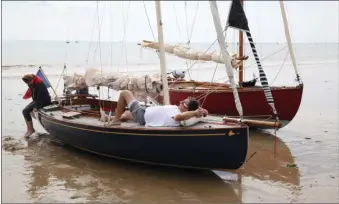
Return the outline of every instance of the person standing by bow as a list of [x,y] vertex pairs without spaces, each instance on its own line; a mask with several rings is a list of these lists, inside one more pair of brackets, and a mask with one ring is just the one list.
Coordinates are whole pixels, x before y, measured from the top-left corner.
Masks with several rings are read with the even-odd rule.
[[23,110],[22,112],[26,122],[27,127],[27,131],[25,135],[25,138],[27,138],[35,132],[31,115],[30,114],[34,109],[38,109],[42,108],[51,104],[51,98],[47,89],[42,80],[37,76],[33,74],[27,74],[22,77],[23,81],[27,84],[29,88],[23,98],[26,99],[32,97],[33,101],[26,106]]

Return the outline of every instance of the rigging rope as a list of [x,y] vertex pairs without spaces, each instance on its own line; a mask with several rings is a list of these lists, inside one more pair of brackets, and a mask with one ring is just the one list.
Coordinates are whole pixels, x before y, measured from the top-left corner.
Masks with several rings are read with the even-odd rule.
[[[128,1],[128,4],[126,18],[124,14],[123,16],[124,30],[123,39],[123,43],[125,47],[125,60],[126,64],[128,63],[127,56],[127,47],[125,42],[124,44],[126,35],[126,30],[128,22],[129,12],[130,5],[130,1]],[[128,65],[127,67],[127,72],[128,70]]]
[[[267,59],[280,52],[288,47],[289,46],[286,46],[284,47],[270,55],[269,55],[266,57],[260,60],[263,61]],[[251,66],[258,64],[255,62],[250,65],[245,67],[245,69],[247,69],[251,67],[253,67]]]
[[[95,66],[96,53],[99,46],[99,43],[96,43],[96,47],[94,51],[93,59],[93,63]],[[100,27],[98,24],[98,26],[99,36],[100,34],[101,29],[102,27],[104,14],[102,17]],[[99,23],[99,17],[100,19],[99,15],[99,11],[97,7],[97,15],[98,21]]]
[[[60,75],[58,79],[58,81],[55,89],[57,92],[60,81],[64,74],[66,70],[66,66],[67,56],[68,44],[66,44],[67,49],[66,47],[65,58],[64,67],[61,74]],[[57,99],[57,93],[54,93],[54,94]]]
[[187,37],[187,41],[188,39],[187,43],[189,46],[189,34],[188,27],[187,12],[187,1],[185,1],[185,16],[186,24],[186,28],[187,34],[186,32]]
[[283,66],[284,66],[285,63],[289,52],[287,51],[283,62],[277,74],[271,83],[270,86],[272,85],[280,73],[280,71],[281,71]]
[[193,20],[192,26],[191,29],[190,37],[189,37],[188,41],[190,44],[191,38],[192,40],[193,31],[196,19],[197,13],[199,6],[199,0],[196,7],[195,14]]
[[121,2],[122,10],[122,19],[124,28],[123,29],[123,36],[121,44],[120,54],[119,61],[117,69],[118,73],[119,71],[121,60],[121,55],[123,52],[123,45],[125,45],[125,60],[127,65],[127,48],[125,43],[126,29],[128,21],[128,16],[130,5],[130,1],[128,1],[128,5],[127,10],[126,21],[125,19],[124,8],[123,3],[125,2]]
[[[209,51],[209,50],[217,41],[217,39],[215,39],[215,41],[202,53],[205,54]],[[187,66],[186,72],[188,72],[195,64],[199,62],[197,59],[193,64],[190,64],[192,65],[188,68]],[[227,30],[225,29],[223,32],[224,32]],[[173,82],[173,83],[174,84],[176,81]]]
[[62,72],[58,80],[55,90],[58,90],[58,88],[60,81],[66,70],[66,64],[64,64],[64,67]]
[[[101,73],[101,78],[102,76],[102,62],[101,47],[101,27],[103,20],[103,18],[100,24],[100,18],[98,14],[97,22],[98,24],[98,38],[99,54],[100,63]],[[97,1],[97,10],[99,14],[99,12],[99,1]]]
[[110,20],[110,43],[111,47],[110,60],[110,67],[112,70],[113,66],[113,27],[112,18],[113,20],[112,13],[112,4],[109,4],[109,8]]
[[96,18],[98,14],[97,12],[99,11],[97,9],[94,16],[92,31],[90,42],[88,52],[86,59],[86,64],[88,65],[89,56],[91,48],[93,38],[95,25],[96,19]]
[[[152,28],[150,20],[148,14],[146,6],[144,0],[143,3],[145,12],[148,22],[149,26],[151,30],[151,31],[154,41],[156,41],[156,39]],[[160,59],[160,53],[158,52],[156,52],[159,59]]]
[[[215,41],[201,54],[206,54],[208,52],[211,47],[212,49],[212,46],[216,43],[218,39],[213,40]],[[195,60],[193,64],[192,63],[190,67],[185,70],[188,71],[192,68],[193,68],[194,65],[200,61],[196,60]],[[224,34],[226,31],[226,27],[223,31]]]
[[[97,17],[98,35],[98,41],[97,46],[95,50],[95,59],[96,57],[96,50],[100,43],[100,27],[101,29],[100,25],[99,8],[99,1],[96,2],[97,7],[96,5],[97,13],[98,14]],[[102,105],[100,104],[101,98],[101,94],[100,90],[101,90],[99,86],[98,85],[97,89],[99,93],[98,92],[99,98],[99,104],[101,110]],[[102,67],[101,69],[101,78],[102,76]],[[95,62],[96,61],[92,62],[95,63]]]
[[[210,91],[208,91],[202,94],[195,98],[198,100],[200,100],[205,97],[205,98],[210,94],[219,90],[217,88],[222,86],[225,84],[221,83],[219,85],[214,88],[214,91],[213,89]],[[227,80],[226,83],[230,81],[228,80]]]
[[182,37],[179,23],[176,10],[175,4],[173,4],[174,12],[175,12],[177,27],[178,25],[179,35],[180,41],[182,41]]
[[[189,48],[190,46],[189,33],[188,29],[188,25],[187,12],[187,1],[185,1],[185,12],[186,32],[187,40],[186,44],[187,44]],[[191,79],[190,73],[188,69],[189,65],[188,64],[188,60],[186,59],[185,61],[187,69],[187,72],[189,76],[190,81]]]
[[[217,41],[217,39],[202,53],[205,54],[209,51],[209,50]],[[195,65],[195,64],[199,62],[197,59],[190,67],[185,70],[188,71]]]
[[153,37],[154,41],[156,41],[156,39],[151,25],[147,10],[144,0],[143,2],[144,10],[147,18],[150,29]]
[[[210,85],[213,81],[217,68],[219,64],[217,63],[215,68],[214,71],[212,79],[210,83]],[[206,95],[203,102],[202,102],[201,106],[203,106],[203,104],[204,104],[206,99],[208,95]],[[209,88],[209,90],[210,90],[210,89]]]
[[[99,1],[97,1],[97,10],[98,16],[97,14],[98,19],[97,17],[98,29],[98,44],[97,44],[99,48],[99,56],[100,62],[101,74],[101,78],[102,76],[102,61],[101,44],[101,30],[103,22],[103,19],[104,15],[102,16],[101,21],[100,23],[99,8]],[[104,108],[104,103],[103,101],[101,106],[100,104],[100,101],[102,101],[101,98],[101,92],[102,90],[99,85],[98,87],[99,89],[98,88],[99,94],[99,106]],[[103,8],[106,8],[106,3],[105,1],[105,7]],[[104,13],[105,15],[105,11],[104,9]]]
[[[196,19],[197,13],[199,6],[199,1],[198,1],[195,12],[192,25],[191,30],[191,32],[188,39],[188,44],[189,46],[192,38],[193,32],[193,31]],[[189,71],[188,70],[189,78],[191,81],[191,76]],[[191,59],[189,62],[191,66]],[[188,65],[187,61],[186,59],[187,67]],[[187,22],[187,19],[186,20]],[[188,27],[187,28],[188,30]]]
[[[277,137],[276,133],[278,130],[278,128],[275,128],[274,133],[275,138],[274,145],[274,158],[276,158],[277,143]],[[276,122],[278,121],[275,121],[275,125],[276,127]]]

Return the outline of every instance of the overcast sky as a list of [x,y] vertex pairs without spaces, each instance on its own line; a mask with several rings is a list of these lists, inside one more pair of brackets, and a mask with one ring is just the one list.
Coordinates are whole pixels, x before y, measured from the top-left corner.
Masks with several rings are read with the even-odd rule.
[[[2,40],[76,40],[83,41],[98,40],[98,15],[100,25],[102,21],[100,41],[115,41],[136,42],[144,39],[153,40],[152,33],[142,1],[106,2],[102,1],[98,3],[99,8],[97,13],[97,2],[61,2],[50,2],[38,1],[32,2],[2,1]],[[285,6],[293,42],[317,43],[328,42],[338,42],[338,15],[339,3],[335,1],[286,1]],[[184,1],[162,2],[162,10],[165,42],[184,42],[189,39],[193,42],[212,42],[216,37],[215,31],[208,1],[192,2],[187,2],[186,7]],[[286,42],[284,32],[280,8],[278,1],[245,1],[245,10],[253,37],[256,42]],[[146,9],[155,37],[157,37],[155,6],[154,1],[145,1]],[[229,10],[230,2],[218,1],[221,20],[225,24],[227,15]],[[231,30],[228,34],[228,41],[233,41],[235,32]],[[124,36],[124,24],[126,33]]]

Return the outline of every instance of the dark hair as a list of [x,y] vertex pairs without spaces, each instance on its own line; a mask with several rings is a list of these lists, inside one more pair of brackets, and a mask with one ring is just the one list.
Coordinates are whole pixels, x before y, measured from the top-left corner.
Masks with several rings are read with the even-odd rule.
[[26,78],[22,78],[22,80],[26,83],[30,82],[30,80]]
[[197,100],[193,98],[189,98],[189,101],[187,105],[188,109],[188,111],[194,111],[198,109],[200,105],[200,102]]
[[25,83],[27,83],[31,81],[31,79],[32,81],[35,76],[34,74],[27,74],[23,76],[22,79]]

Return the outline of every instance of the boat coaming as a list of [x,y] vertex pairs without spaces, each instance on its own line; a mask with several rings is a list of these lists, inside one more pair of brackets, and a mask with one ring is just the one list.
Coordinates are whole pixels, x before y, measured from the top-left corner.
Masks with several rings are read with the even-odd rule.
[[[220,83],[215,83],[187,82],[183,81],[181,82],[175,82],[175,84],[171,84],[169,90],[170,94],[171,104],[177,104],[182,100],[190,96],[193,97],[201,97],[204,102],[203,107],[213,114],[223,114],[229,117],[235,117],[239,116],[236,108],[232,91],[227,85]],[[280,120],[281,120],[281,127],[283,127],[293,120],[299,109],[301,103],[303,91],[303,85],[290,87],[271,87],[272,95],[274,99],[274,103]],[[237,89],[243,109],[244,118],[260,119],[265,120],[274,120],[273,112],[265,97],[264,91],[262,87],[245,87]],[[162,97],[157,97],[160,102]],[[206,99],[203,97],[207,95]]]
[[138,162],[152,164],[185,168],[206,169],[238,169],[245,162],[248,146],[248,127],[239,125],[225,126],[225,128],[213,128],[213,124],[208,126],[196,128],[192,127],[186,128],[148,128],[143,126],[135,127],[124,127],[118,126],[108,127],[77,123],[70,120],[61,119],[51,116],[50,112],[39,111],[39,121],[47,132],[50,133],[51,139],[64,143],[89,152],[118,159],[128,160],[134,162]]

